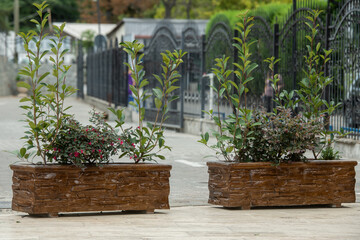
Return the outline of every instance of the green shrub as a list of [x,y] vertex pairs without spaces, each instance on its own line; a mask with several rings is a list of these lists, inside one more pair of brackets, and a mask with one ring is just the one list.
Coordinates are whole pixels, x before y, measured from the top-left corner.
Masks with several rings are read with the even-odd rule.
[[93,110],[91,113],[90,122],[94,125],[83,125],[77,121],[72,117],[68,117],[64,119],[62,126],[56,137],[51,149],[47,150],[47,155],[50,162],[54,162],[62,164],[73,164],[79,166],[86,164],[102,164],[110,162],[110,157],[117,154],[119,150],[132,147],[132,146],[125,143],[117,134],[111,126],[106,123],[103,115],[98,113]]
[[[275,100],[278,105],[271,114],[256,110],[247,109],[246,103],[249,90],[248,86],[254,79],[253,75],[258,65],[251,60],[251,46],[257,43],[250,38],[253,22],[253,17],[241,16],[238,24],[239,38],[234,39],[238,42],[234,45],[238,52],[239,63],[234,63],[236,70],[228,69],[228,58],[216,59],[217,65],[212,69],[219,83],[212,87],[220,100],[223,96],[233,107],[235,111],[222,121],[219,114],[215,114],[212,110],[207,113],[214,121],[218,129],[211,134],[216,138],[216,145],[208,145],[209,133],[205,133],[199,141],[214,150],[218,157],[222,157],[227,161],[249,162],[268,161],[277,164],[284,162],[305,160],[305,150],[313,151],[315,160],[319,153],[314,153],[319,146],[318,139],[319,134],[325,138],[332,132],[324,130],[323,117],[325,113],[330,115],[336,107],[333,103],[328,103],[322,99],[322,94],[325,88],[332,80],[324,76],[323,70],[324,62],[328,61],[328,57],[331,51],[320,50],[320,44],[315,42],[317,30],[316,19],[321,12],[315,11],[308,18],[311,23],[307,23],[312,34],[306,37],[310,43],[307,47],[308,55],[304,56],[307,64],[304,70],[307,77],[302,80],[300,91],[289,92],[285,91],[280,92],[278,87],[279,75],[273,73],[275,63],[279,62],[273,57],[265,60],[269,65],[272,77],[272,86],[275,92]],[[292,117],[294,108],[299,103],[303,112]],[[235,82],[229,77],[233,72],[240,82]],[[322,156],[330,155],[330,150],[326,148]],[[300,96],[300,100],[293,100],[295,92]],[[245,107],[241,107],[240,101],[245,101]],[[319,149],[323,150],[323,144],[321,140]],[[220,112],[219,101],[217,112]]]

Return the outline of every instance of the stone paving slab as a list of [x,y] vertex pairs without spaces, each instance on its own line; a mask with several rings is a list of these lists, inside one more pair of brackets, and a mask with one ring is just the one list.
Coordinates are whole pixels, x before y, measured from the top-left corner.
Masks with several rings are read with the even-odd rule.
[[[1,97],[0,102],[0,154],[0,240],[95,239],[228,239],[292,239],[296,240],[311,239],[322,240],[333,239],[360,240],[360,203],[350,204],[343,204],[344,208],[264,208],[247,211],[237,210],[230,210],[219,207],[214,207],[207,204],[208,193],[207,184],[208,177],[206,163],[209,159],[203,157],[212,153],[208,149],[198,142],[199,136],[166,130],[166,141],[174,150],[165,153],[167,159],[164,163],[173,165],[170,178],[171,190],[170,199],[171,211],[158,211],[152,214],[107,213],[64,215],[58,218],[35,218],[23,213],[14,212],[9,210],[11,203],[11,171],[8,165],[18,160],[14,156],[4,151],[17,148],[22,145],[20,138],[24,129],[22,123],[17,120],[21,118],[21,112],[18,107],[18,98],[12,97]],[[72,111],[81,122],[86,123],[91,106],[74,98],[69,100],[69,104],[74,106]],[[360,185],[359,174],[357,174],[356,190],[357,194],[357,201],[359,201]],[[360,163],[356,168],[360,173]]]
[[26,214],[5,210],[0,211],[0,240],[37,240],[60,239],[64,240],[71,239],[131,239],[188,239],[192,240],[199,239],[237,239],[298,240],[314,239],[319,240],[360,240],[360,203],[354,204],[343,204],[342,208],[307,207],[291,208],[260,208],[251,210],[227,209],[220,207],[202,206],[175,207],[170,210],[159,210],[152,214],[124,213],[97,213],[75,214],[64,214],[57,218],[50,218],[32,217]]

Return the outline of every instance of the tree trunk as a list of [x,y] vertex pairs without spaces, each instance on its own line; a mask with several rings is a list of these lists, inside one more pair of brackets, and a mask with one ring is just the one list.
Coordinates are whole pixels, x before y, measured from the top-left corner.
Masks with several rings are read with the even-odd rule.
[[171,12],[172,8],[176,5],[176,0],[162,0],[163,5],[164,3],[165,11],[165,19],[170,19],[171,17]]
[[187,0],[186,5],[186,11],[187,19],[190,19],[190,12],[192,4],[192,0]]

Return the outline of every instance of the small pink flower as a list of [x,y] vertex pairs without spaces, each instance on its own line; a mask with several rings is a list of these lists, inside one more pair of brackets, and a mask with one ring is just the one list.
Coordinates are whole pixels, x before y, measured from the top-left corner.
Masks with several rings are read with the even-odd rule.
[[83,154],[83,150],[81,150],[82,155]]
[[56,157],[54,155],[53,159],[56,160]]
[[93,143],[89,142],[88,144],[91,145]]
[[98,153],[101,153],[101,149],[97,150],[100,152]]
[[118,138],[119,141],[121,141],[121,138]]
[[96,152],[94,151],[96,150],[92,149],[92,153]]
[[120,144],[123,145],[123,141],[121,141]]
[[130,159],[132,159],[132,156],[130,156]]
[[137,129],[140,129],[140,126],[138,126]]
[[103,157],[101,154],[100,156],[101,160]]
[[54,147],[53,150],[54,151],[56,151],[58,149]]
[[135,145],[136,144],[132,143],[132,146],[135,147]]
[[111,142],[111,146],[115,145],[113,144],[115,143]]
[[79,157],[79,153],[77,152],[75,152],[74,155],[75,157]]
[[95,128],[92,128],[92,131],[96,131]]
[[86,129],[86,131],[87,133],[89,129]]

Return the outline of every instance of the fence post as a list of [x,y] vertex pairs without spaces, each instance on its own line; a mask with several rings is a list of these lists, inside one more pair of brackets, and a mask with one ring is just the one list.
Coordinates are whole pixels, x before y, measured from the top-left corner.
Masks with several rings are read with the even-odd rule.
[[293,19],[294,24],[293,31],[292,51],[292,69],[293,87],[294,91],[296,88],[296,73],[297,73],[295,68],[296,64],[296,57],[297,57],[295,53],[296,53],[297,48],[296,33],[297,33],[296,28],[296,16],[294,13],[295,13],[297,8],[296,4],[296,0],[293,0]]
[[[236,63],[238,62],[238,52],[236,47],[234,45],[233,48],[233,62]],[[234,37],[233,42],[235,45],[236,41],[235,38],[238,38],[239,37],[239,33],[238,30],[235,29],[234,32]],[[236,82],[237,84],[236,78],[237,78],[235,73],[234,75],[233,73],[234,82]],[[235,64],[233,67],[234,72],[236,69]]]
[[91,74],[93,74],[93,72],[91,68],[91,55],[90,51],[87,51],[86,64],[86,86],[87,84],[86,90],[87,92],[85,93],[89,96],[93,96],[92,89],[93,86],[91,85],[93,84],[92,81]]
[[[273,42],[273,55],[275,58],[275,60],[279,58],[279,25],[277,22],[275,25],[274,23],[274,27]],[[278,63],[276,63],[274,67],[274,74],[277,74],[278,72]]]
[[[331,19],[330,18],[331,12],[330,5],[332,2],[332,0],[329,0],[328,3],[326,11],[326,19],[325,38],[325,49],[328,50],[329,50],[329,46],[330,30]],[[325,112],[324,121],[324,122],[326,130],[329,130],[330,126],[330,116],[326,113]],[[328,84],[325,89],[325,100],[328,102],[330,102],[330,87]],[[325,62],[324,73],[325,77],[329,76],[328,61],[326,64]]]
[[77,95],[79,98],[84,98],[84,91],[83,93],[84,86],[83,82],[84,84],[83,77],[84,79],[83,72],[83,62],[84,64],[83,58],[83,54],[81,41],[79,41],[78,44],[78,50],[77,67],[77,86],[78,90]]
[[[236,47],[234,46],[233,47],[233,63],[238,63],[238,51]],[[235,38],[238,38],[239,36],[239,34],[238,30],[235,29],[234,31],[234,35],[233,42],[235,45],[236,41]],[[236,108],[233,103],[231,106],[232,106],[233,113],[236,117],[237,113]],[[233,81],[236,83],[240,83],[236,80],[238,80],[236,75],[237,74],[233,73]],[[236,66],[234,65],[233,64],[233,68],[234,72],[236,70]]]
[[120,79],[118,78],[119,74],[118,73],[121,67],[118,60],[118,52],[119,50],[118,45],[118,41],[116,37],[114,41],[113,58],[113,67],[114,69],[112,78],[113,83],[113,87],[112,92],[114,105],[115,109],[119,104],[118,99],[118,93],[117,91]]
[[[185,81],[184,74],[184,64],[181,64],[181,71],[180,86],[180,117],[179,115],[180,121],[180,128],[182,132],[184,125],[184,89],[185,91],[184,84],[184,79]],[[181,49],[184,49],[184,43],[185,39],[184,32],[182,32],[181,45]],[[188,52],[187,54],[189,54]]]
[[[204,118],[204,114],[205,115],[203,111],[205,110],[205,86],[204,77],[201,77],[201,86],[200,84],[201,90],[200,94],[201,100],[201,118]],[[205,55],[205,35],[202,35],[201,38],[201,73],[204,74],[205,74],[205,64],[206,66],[205,60],[206,62]]]

